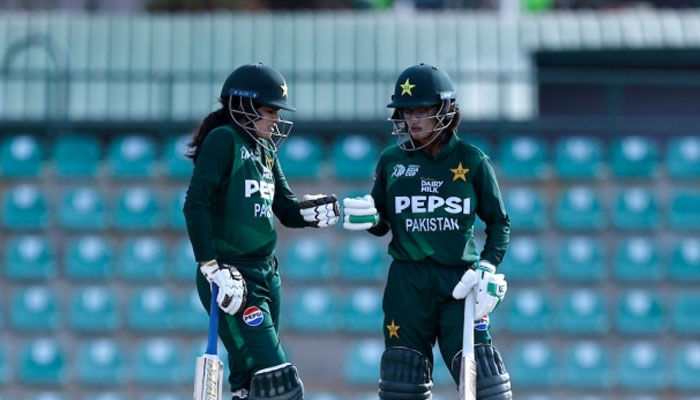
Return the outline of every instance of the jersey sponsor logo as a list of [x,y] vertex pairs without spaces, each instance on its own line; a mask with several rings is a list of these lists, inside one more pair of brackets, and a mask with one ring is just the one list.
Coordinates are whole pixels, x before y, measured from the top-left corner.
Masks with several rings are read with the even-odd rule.
[[264,321],[264,316],[262,310],[255,306],[248,307],[243,313],[242,316],[244,323],[250,326],[259,326]]
[[270,168],[263,166],[263,177],[264,179],[273,180],[273,174]]
[[405,230],[408,232],[425,232],[448,231],[459,231],[460,229],[457,218],[439,217],[427,217],[425,218],[410,218],[405,221]]
[[246,198],[250,198],[254,193],[260,193],[260,197],[269,200],[273,200],[275,191],[275,186],[273,182],[261,181],[256,180],[252,179],[246,179],[244,182],[244,194]]
[[470,198],[460,198],[455,196],[451,196],[446,199],[440,196],[428,195],[417,195],[413,196],[395,196],[395,213],[400,215],[403,211],[408,210],[412,213],[432,213],[443,208],[445,212],[452,214],[469,214],[471,206]]
[[438,193],[438,190],[442,185],[444,181],[438,181],[436,180],[423,178],[422,180],[421,178],[421,192],[436,193]]
[[405,166],[401,164],[397,164],[396,166],[395,164],[391,177],[399,177],[403,176],[406,170],[406,168]]
[[244,159],[244,161],[249,159],[252,158],[252,154],[245,146],[241,146],[240,151],[240,156],[243,161]]
[[488,315],[486,315],[481,318],[477,319],[474,323],[474,329],[478,331],[487,331],[490,324]]

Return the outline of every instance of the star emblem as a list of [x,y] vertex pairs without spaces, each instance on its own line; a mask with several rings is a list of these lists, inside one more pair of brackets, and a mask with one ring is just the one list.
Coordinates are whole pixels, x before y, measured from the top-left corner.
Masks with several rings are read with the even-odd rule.
[[405,82],[403,84],[399,85],[401,87],[402,91],[401,95],[407,94],[410,96],[412,96],[412,92],[411,91],[416,85],[410,83],[409,78],[407,78]]
[[394,320],[392,318],[391,324],[386,326],[389,332],[389,338],[390,338],[394,337],[399,338],[398,331],[400,327],[400,326],[395,324]]
[[282,90],[282,97],[287,97],[288,93],[288,88],[286,84],[286,82],[284,82],[283,85],[280,86]]
[[469,171],[469,169],[464,169],[460,161],[458,167],[449,170],[454,174],[453,179],[453,181],[456,181],[457,179],[461,179],[466,182],[466,175]]

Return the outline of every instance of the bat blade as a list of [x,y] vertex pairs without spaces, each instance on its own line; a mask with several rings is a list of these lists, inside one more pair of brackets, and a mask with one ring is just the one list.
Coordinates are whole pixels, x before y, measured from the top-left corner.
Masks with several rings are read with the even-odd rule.
[[223,400],[223,364],[217,354],[218,327],[219,315],[219,308],[216,299],[218,292],[218,287],[212,283],[209,328],[206,353],[196,359],[193,400]]
[[471,290],[465,299],[464,321],[463,334],[462,363],[460,373],[459,400],[476,400],[476,382],[477,376],[476,363],[474,353],[474,313],[475,295],[474,290]]

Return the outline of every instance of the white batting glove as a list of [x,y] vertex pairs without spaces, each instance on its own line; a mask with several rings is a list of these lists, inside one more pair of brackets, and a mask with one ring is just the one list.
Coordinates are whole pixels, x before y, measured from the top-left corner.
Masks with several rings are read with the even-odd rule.
[[337,198],[334,194],[330,195],[319,194],[313,195],[306,194],[300,204],[300,212],[307,224],[309,226],[322,228],[334,225],[338,222],[340,213]]
[[216,300],[221,310],[228,314],[233,315],[245,306],[247,290],[245,281],[239,271],[234,266],[224,265],[223,268],[219,266],[216,260],[212,260],[208,262],[200,265],[200,270],[209,283],[215,283],[219,288],[218,295]]
[[359,198],[343,198],[343,207],[344,219],[343,228],[350,230],[364,230],[369,229],[376,225],[379,221],[379,215],[375,207],[373,198],[369,194]]
[[476,271],[469,269],[464,274],[453,290],[452,294],[455,299],[464,299],[472,289],[476,289],[475,317],[479,319],[487,315],[495,309],[504,297],[507,291],[507,283],[503,274],[495,274],[495,267],[487,261],[483,260],[479,263]]

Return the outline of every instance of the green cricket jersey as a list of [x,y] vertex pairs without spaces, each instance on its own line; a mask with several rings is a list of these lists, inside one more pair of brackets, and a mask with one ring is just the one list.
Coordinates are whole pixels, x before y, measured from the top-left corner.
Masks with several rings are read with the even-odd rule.
[[194,167],[184,206],[184,210],[187,227],[197,261],[216,259],[225,260],[261,260],[269,258],[273,254],[277,239],[274,227],[273,213],[287,227],[305,227],[305,221],[299,212],[300,208],[296,197],[290,189],[282,171],[276,154],[261,147],[238,127],[227,125],[214,129],[206,136]]
[[509,219],[505,211],[495,174],[486,155],[476,147],[466,143],[454,135],[437,155],[433,156],[424,151],[407,152],[396,146],[389,147],[382,153],[377,166],[372,196],[380,216],[380,224],[370,229],[370,233],[381,236],[392,230],[392,237],[388,253],[396,260],[423,262],[436,262],[444,265],[462,267],[480,259],[473,238],[473,226],[476,214],[485,222],[487,235],[484,248],[480,257],[498,266],[503,259],[509,240]]

